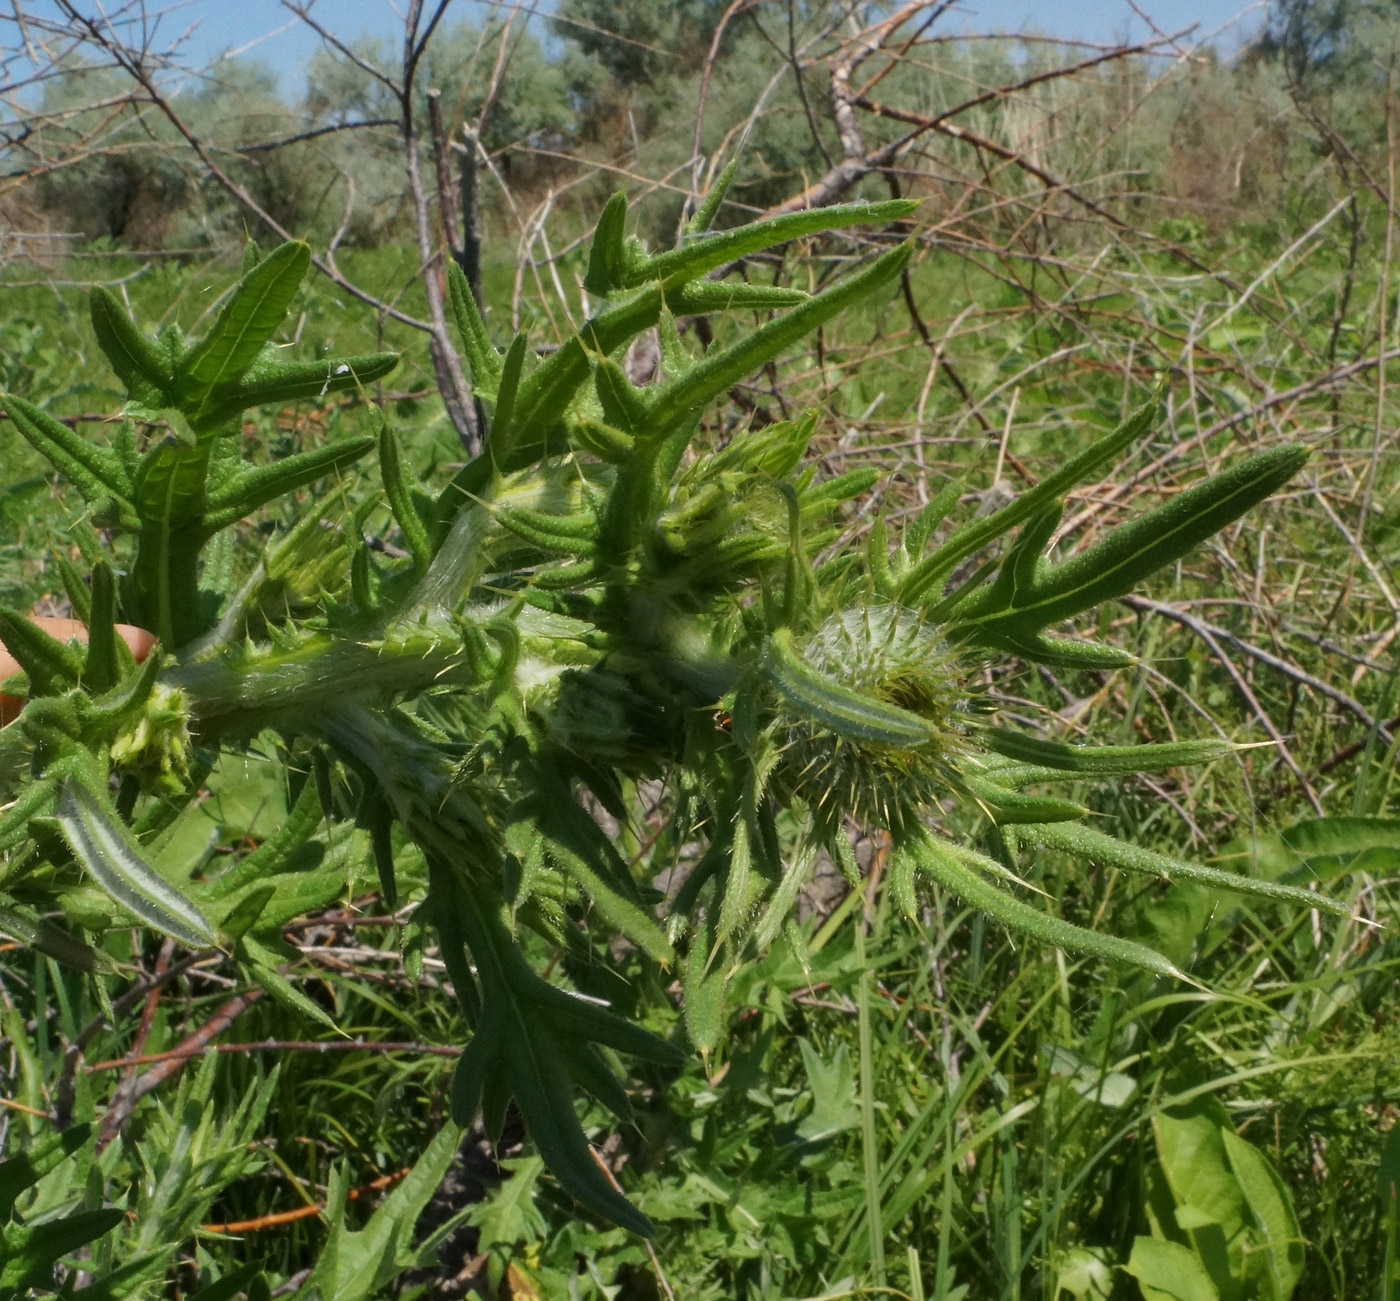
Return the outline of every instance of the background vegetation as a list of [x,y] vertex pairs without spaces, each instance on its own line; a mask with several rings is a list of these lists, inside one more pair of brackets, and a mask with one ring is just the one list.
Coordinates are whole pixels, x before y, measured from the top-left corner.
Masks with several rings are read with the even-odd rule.
[[[878,846],[861,846],[869,890],[852,894],[834,869],[802,901],[808,965],[782,945],[736,977],[727,1037],[682,1072],[633,1078],[638,1123],[601,1142],[600,1157],[660,1229],[656,1244],[579,1219],[512,1122],[496,1150],[475,1132],[459,1154],[431,1149],[462,1024],[440,993],[437,954],[400,951],[418,890],[388,913],[371,864],[348,857],[344,897],[287,936],[303,955],[296,977],[349,1038],[324,1037],[268,999],[205,1034],[235,993],[216,960],[180,972],[157,936],[132,934],[133,998],[105,1009],[91,983],[14,943],[0,971],[6,1152],[21,1152],[51,1133],[56,1109],[126,1118],[101,1152],[54,1168],[21,1209],[31,1224],[85,1197],[132,1211],[96,1250],[148,1291],[182,1295],[257,1263],[273,1293],[291,1292],[332,1247],[359,1262],[322,1295],[791,1297],[896,1294],[914,1297],[1388,1297],[1400,1295],[1400,1032],[1397,1010],[1396,638],[1400,630],[1400,461],[1396,461],[1398,14],[1393,5],[1282,0],[1260,41],[1227,60],[1171,31],[1132,51],[947,35],[944,6],[562,0],[547,28],[500,9],[445,16],[412,68],[397,50],[330,31],[296,103],[258,66],[230,59],[190,76],[141,11],[6,20],[1,385],[76,423],[113,418],[123,397],[99,362],[82,295],[96,281],[122,294],[143,326],[197,326],[237,268],[244,237],[301,236],[330,257],[292,311],[291,356],[405,351],[382,391],[419,478],[443,480],[476,435],[437,345],[432,259],[444,245],[470,263],[475,195],[483,295],[499,342],[523,321],[555,339],[584,317],[585,235],[608,192],[626,189],[643,239],[669,245],[686,202],[729,157],[740,159],[730,219],[805,203],[897,193],[920,198],[916,259],[898,291],[825,327],[814,345],[733,389],[709,431],[714,439],[816,406],[822,474],[878,465],[892,510],[918,511],[952,477],[988,508],[1044,474],[1138,403],[1165,372],[1169,422],[1122,475],[1071,498],[1061,552],[1082,549],[1131,509],[1164,498],[1239,452],[1303,438],[1316,450],[1292,489],[1109,613],[1099,632],[1144,657],[1133,673],[1008,669],[988,685],[1052,738],[1123,742],[1215,733],[1272,744],[1208,768],[1075,791],[1116,834],[1173,854],[1345,884],[1359,920],[1338,924],[1195,887],[1074,874],[1051,852],[1036,854],[1029,880],[1073,919],[1151,942],[1202,983],[1195,989],[1023,944],[944,896],[906,920],[879,889]],[[57,613],[80,502],[8,431],[0,457],[0,601]],[[263,840],[287,814],[281,764],[254,745],[210,803],[201,854],[230,857]],[[273,460],[373,426],[363,402],[329,398],[247,421],[249,455]],[[861,250],[850,243],[795,247],[744,267],[750,278],[814,287]],[[675,1001],[620,950],[618,996],[664,1027]],[[1201,1268],[1147,1258],[1173,1205],[1203,1216],[1181,1246]],[[872,518],[853,513],[841,545],[864,546]],[[439,90],[445,148],[434,151],[430,91]],[[1222,1125],[1268,1163],[1258,1167],[1220,1137]],[[386,523],[368,516],[372,546],[395,546]],[[685,847],[643,844],[660,870]],[[635,380],[656,364],[641,347],[627,361]],[[373,495],[372,482],[346,481],[351,504]],[[426,1149],[431,1159],[418,1183],[401,1177]]]

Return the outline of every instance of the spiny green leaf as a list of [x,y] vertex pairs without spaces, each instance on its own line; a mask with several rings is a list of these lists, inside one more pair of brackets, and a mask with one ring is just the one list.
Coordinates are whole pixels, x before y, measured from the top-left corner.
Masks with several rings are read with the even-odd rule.
[[590,250],[588,268],[582,284],[589,293],[605,298],[617,287],[621,287],[624,262],[624,240],[628,203],[625,193],[617,191],[608,199],[597,221]]
[[118,903],[154,929],[194,948],[214,944],[213,930],[198,908],[150,867],[132,846],[118,822],[81,783],[69,780],[64,783],[55,816],[62,833],[77,860]]
[[116,584],[111,568],[104,562],[94,567],[92,574],[91,596],[88,617],[88,646],[81,676],[84,687],[91,692],[104,693],[114,688],[120,675],[120,666],[115,628],[116,606]]
[[323,399],[329,394],[360,390],[382,378],[396,367],[400,356],[393,352],[334,358],[288,363],[261,356],[233,385],[221,387],[207,397],[200,416],[201,426],[216,427],[233,419],[245,410],[260,406]]
[[111,499],[130,517],[134,515],[131,499],[133,486],[119,457],[109,451],[95,446],[40,408],[14,395],[0,393],[0,401],[9,417],[24,437],[55,469],[72,483],[89,503],[96,504]]
[[997,727],[986,727],[979,732],[994,752],[1020,762],[1062,772],[1101,775],[1119,775],[1158,771],[1172,767],[1208,763],[1228,755],[1242,748],[1224,739],[1208,738],[1168,743],[1121,746],[1072,746]]
[[216,389],[231,384],[252,365],[282,322],[310,264],[310,248],[302,242],[287,242],[271,252],[239,280],[212,327],[188,355],[178,381],[180,404],[196,425],[212,414],[205,410]]
[[868,266],[761,326],[725,349],[715,351],[684,374],[657,388],[650,400],[650,419],[656,433],[668,431],[691,417],[713,399],[855,301],[870,294],[899,275],[913,254],[913,244],[904,244],[883,254]]
[[30,698],[59,694],[76,686],[83,670],[84,656],[82,652],[52,637],[33,622],[16,611],[0,608],[0,642],[28,676]]
[[953,533],[936,550],[913,567],[898,586],[897,599],[903,604],[914,606],[927,603],[956,564],[1063,497],[1070,489],[1116,458],[1120,452],[1144,436],[1164,418],[1164,408],[1154,399],[1136,410],[1111,433],[1072,458],[1059,469],[1005,507],[985,517],[968,522]]
[[836,734],[869,743],[896,746],[918,746],[933,739],[937,732],[926,720],[904,709],[873,698],[815,671],[793,650],[789,630],[779,629],[773,633],[764,657],[764,668],[769,681],[789,706]]
[[1341,917],[1351,916],[1351,910],[1346,904],[1321,893],[1294,886],[1192,863],[1126,843],[1090,827],[1075,823],[1057,823],[1052,826],[1036,826],[1017,830],[1016,840],[1028,849],[1040,848],[1063,852],[1095,864],[1104,864],[1121,870],[1173,881],[1188,881],[1212,888],[1289,903],[1304,909],[1314,909]]
[[990,883],[981,875],[965,866],[930,840],[921,838],[909,849],[918,856],[920,867],[935,881],[961,898],[969,905],[1016,931],[1028,935],[1044,944],[1138,967],[1157,975],[1185,979],[1184,975],[1166,957],[1142,945],[1082,928],[1013,897]]
[[526,336],[522,333],[516,335],[507,351],[502,365],[490,431],[490,454],[501,466],[507,463],[516,438],[516,430],[513,423],[527,346]]
[[316,449],[292,455],[267,465],[245,471],[208,499],[202,522],[202,530],[209,535],[232,525],[267,503],[327,476],[335,474],[357,461],[376,445],[372,437],[339,439]]
[[432,557],[432,550],[426,527],[413,498],[413,484],[394,430],[387,420],[382,420],[378,444],[381,475],[389,505],[412,557],[415,576],[425,573]]
[[735,156],[725,167],[705,195],[687,226],[688,232],[693,236],[705,234],[712,226],[737,170],[739,159]]
[[[1013,552],[1017,566],[1011,584],[996,583],[971,597],[952,617],[954,635],[994,640],[1003,630],[1011,634],[1030,632],[1063,620],[1135,589],[1144,578],[1178,559],[1275,492],[1299,470],[1309,455],[1308,448],[1293,446],[1266,451],[1180,493],[1164,505],[1118,527],[1078,557],[1056,568],[1033,571]],[[1037,554],[1059,517],[1048,514],[1027,533],[1028,548]]]
[[125,386],[131,399],[144,405],[157,408],[173,405],[172,391],[174,376],[168,353],[137,327],[121,301],[111,290],[99,285],[92,288],[89,297],[90,316],[98,342],[117,376]]
[[666,291],[666,307],[675,315],[692,315],[743,309],[768,310],[793,306],[811,300],[807,292],[796,288],[737,282],[695,281]]
[[450,304],[466,351],[474,390],[483,397],[494,399],[499,383],[502,366],[501,356],[492,345],[483,319],[465,274],[455,260],[448,260],[447,281]]
[[694,239],[675,249],[646,258],[626,272],[624,282],[628,287],[659,279],[691,280],[746,255],[804,236],[847,227],[894,221],[913,215],[920,201],[899,199],[876,202],[859,202],[806,210],[752,223],[727,231]]

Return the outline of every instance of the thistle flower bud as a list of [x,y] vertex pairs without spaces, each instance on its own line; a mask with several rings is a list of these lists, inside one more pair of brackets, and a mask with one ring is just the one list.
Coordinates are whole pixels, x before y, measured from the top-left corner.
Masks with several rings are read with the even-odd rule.
[[[810,671],[813,694],[779,688],[779,735],[785,742],[781,771],[782,783],[809,805],[820,822],[832,824],[844,816],[897,831],[962,784],[955,769],[959,758],[970,750],[968,729],[971,700],[955,655],[917,613],[887,603],[841,610],[826,620],[795,650],[801,667]],[[885,707],[895,722],[908,722],[908,729],[880,725],[875,711],[861,706]]]

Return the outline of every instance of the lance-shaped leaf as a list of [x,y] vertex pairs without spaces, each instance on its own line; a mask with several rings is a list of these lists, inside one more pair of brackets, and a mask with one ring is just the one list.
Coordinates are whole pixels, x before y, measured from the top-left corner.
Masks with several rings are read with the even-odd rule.
[[131,399],[156,409],[173,405],[174,372],[168,352],[139,329],[117,296],[104,286],[94,286],[89,295],[90,316],[98,342],[117,376],[125,386]]
[[0,908],[0,930],[26,946],[67,966],[91,973],[112,974],[118,967],[108,956],[41,917],[30,909],[15,905]]
[[564,782],[541,782],[540,797],[530,802],[534,822],[544,834],[546,851],[561,868],[575,876],[606,921],[619,930],[658,962],[668,963],[674,955],[661,927],[643,906],[635,883],[611,840],[573,799]]
[[412,557],[415,575],[422,576],[431,561],[433,552],[426,527],[414,500],[413,485],[396,434],[386,419],[381,424],[378,446],[381,475],[388,503]]
[[483,397],[494,398],[501,374],[502,362],[500,355],[490,341],[486,326],[465,274],[455,260],[448,260],[447,281],[450,303],[467,355],[474,390]]
[[[0,852],[8,851],[29,837],[29,820],[47,813],[56,795],[56,780],[50,777],[44,777],[26,784],[15,799],[0,812]],[[19,740],[20,734],[17,728],[13,735]]]
[[60,829],[76,859],[116,902],[154,929],[194,948],[214,944],[213,930],[199,909],[147,864],[128,839],[120,823],[83,785],[70,779],[64,783],[55,816]]
[[30,697],[60,694],[76,686],[83,669],[83,653],[54,638],[17,611],[0,608],[0,642],[28,676]]
[[967,904],[1013,930],[1028,935],[1044,944],[1134,966],[1160,976],[1187,979],[1186,975],[1164,956],[1146,946],[1082,928],[1013,897],[997,887],[928,838],[919,837],[907,849],[917,856],[919,867],[936,882],[959,897]]
[[512,448],[517,440],[517,427],[514,420],[517,400],[527,346],[526,336],[521,332],[513,339],[502,364],[490,430],[490,455],[500,464],[509,463]]
[[1062,798],[1025,793],[1002,786],[994,782],[965,773],[961,776],[968,789],[989,812],[998,825],[1033,823],[1056,823],[1076,820],[1088,815],[1089,811],[1086,807]]
[[376,439],[367,437],[340,439],[315,449],[289,456],[268,465],[245,471],[208,498],[200,527],[205,534],[212,534],[241,520],[266,503],[350,466],[376,446]]
[[134,514],[131,504],[132,485],[121,459],[113,452],[95,446],[40,408],[14,395],[0,393],[0,403],[22,435],[54,468],[74,485],[88,502],[95,504],[108,499],[114,500],[128,517]]
[[753,223],[728,231],[695,239],[674,250],[666,251],[644,259],[625,271],[624,282],[629,287],[658,279],[690,280],[744,256],[799,237],[856,225],[895,221],[911,215],[919,207],[919,201],[900,199],[870,203],[859,202],[800,211]]
[[907,265],[913,253],[913,244],[905,244],[889,251],[864,268],[758,328],[728,347],[710,354],[684,374],[657,389],[649,402],[651,427],[659,436],[684,422],[714,398],[850,305],[895,278]]
[[1134,590],[1143,579],[1186,554],[1282,487],[1299,470],[1309,455],[1308,449],[1294,445],[1261,453],[1183,492],[1164,505],[1118,527],[1079,556],[1056,568],[1032,568],[1042,542],[1041,533],[1030,529],[1025,553],[1035,552],[1030,564],[1021,563],[1021,553],[1013,550],[1010,582],[998,582],[970,597],[952,616],[951,635],[995,642],[1000,636],[1030,633]]
[[740,160],[736,157],[728,163],[704,197],[686,228],[692,236],[704,234],[710,229],[735,175]]
[[221,897],[277,873],[290,855],[310,839],[323,817],[323,811],[314,780],[308,779],[303,784],[297,799],[281,825],[260,845],[212,883],[209,890],[214,897]]
[[[1000,727],[985,727],[980,733],[990,749],[1007,758],[1062,774],[1122,775],[1158,771],[1172,767],[1207,763],[1229,755],[1242,747],[1224,739],[1206,738],[1177,742],[1120,746],[1077,746],[1045,740]],[[997,781],[1005,779],[997,772]]]
[[628,209],[626,195],[620,191],[611,196],[599,217],[591,244],[588,268],[584,280],[584,288],[590,293],[604,298],[623,283],[625,225]]
[[195,425],[207,424],[206,406],[215,390],[232,384],[252,365],[283,320],[310,264],[310,248],[302,242],[289,242],[272,251],[238,282],[210,330],[186,357],[178,382],[180,405]]
[[[583,1205],[611,1221],[640,1234],[651,1236],[651,1223],[607,1181],[595,1163],[575,1111],[566,1054],[557,1029],[523,993],[545,983],[531,971],[503,928],[494,903],[462,875],[453,874],[453,889],[459,909],[456,917],[478,966],[484,1004],[492,1009],[494,1051],[483,1061],[481,1074],[464,1081],[458,1095],[466,1106],[479,1081],[482,1092],[493,1082],[491,1067],[497,1061],[542,1158],[564,1188]],[[438,868],[444,877],[450,869]]]
[[739,282],[694,281],[666,291],[666,307],[676,315],[689,315],[748,308],[759,310],[782,308],[796,305],[809,300],[811,296],[805,291],[796,288]]
[[116,584],[111,568],[104,561],[93,567],[89,609],[87,614],[88,646],[82,673],[82,683],[90,692],[105,693],[116,685],[121,671],[115,627],[116,609]]
[[1155,399],[1134,412],[1112,432],[1069,460],[1061,468],[996,512],[963,525],[904,576],[895,595],[901,603],[912,606],[925,603],[958,562],[984,547],[1020,523],[1041,513],[1090,475],[1117,458],[1124,449],[1147,434],[1164,418],[1164,409]]
[[1040,849],[1056,850],[1098,865],[1107,865],[1120,870],[1170,881],[1186,881],[1216,889],[1289,903],[1304,909],[1315,909],[1342,917],[1351,916],[1351,910],[1346,904],[1314,891],[1261,878],[1251,877],[1178,859],[1126,843],[1081,823],[1057,823],[1053,825],[1029,827],[1011,832],[1014,841],[1029,850]]
[[208,396],[200,416],[201,427],[214,427],[234,418],[246,409],[266,405],[320,399],[332,393],[359,390],[391,372],[398,365],[399,356],[393,352],[334,358],[313,361],[287,362],[273,360],[264,355],[232,385],[221,387]]

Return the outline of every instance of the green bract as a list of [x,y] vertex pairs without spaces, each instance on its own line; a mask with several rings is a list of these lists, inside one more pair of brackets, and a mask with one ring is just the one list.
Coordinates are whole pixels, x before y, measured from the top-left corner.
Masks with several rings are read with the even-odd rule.
[[[86,651],[54,642],[13,612],[0,612],[0,636],[25,669],[29,704],[0,738],[1,929],[100,980],[111,963],[79,935],[41,918],[86,878],[110,898],[109,926],[140,922],[186,945],[223,949],[273,997],[311,1018],[328,1017],[285,976],[284,924],[340,895],[352,855],[371,854],[391,907],[408,875],[427,886],[414,925],[430,926],[471,1035],[454,1079],[453,1116],[497,1134],[513,1099],[549,1168],[589,1211],[645,1234],[649,1223],[599,1172],[574,1109],[578,1087],[625,1119],[631,1110],[609,1053],[677,1065],[687,1050],[532,967],[523,933],[542,935],[573,971],[618,936],[682,978],[691,1043],[704,1053],[722,1032],[726,974],[784,930],[801,886],[823,854],[856,878],[850,830],[889,833],[889,882],[906,908],[928,882],[1034,938],[1175,978],[1179,971],[1145,946],[1077,927],[1016,892],[1016,859],[1042,847],[1126,871],[1190,879],[1342,914],[1324,894],[1185,864],[1124,845],[1080,821],[1086,811],[1047,784],[1221,759],[1235,747],[1220,741],[1104,748],[1067,746],[1000,724],[978,680],[990,655],[1101,669],[1132,662],[1121,649],[1065,635],[1060,624],[1134,587],[1276,491],[1307,456],[1289,447],[1246,459],[1059,564],[1045,558],[1068,490],[1101,476],[1163,417],[1154,400],[998,512],[956,524],[956,484],[902,527],[877,517],[864,552],[833,548],[876,472],[824,477],[806,458],[815,416],[742,431],[719,450],[697,432],[708,404],[852,303],[890,289],[912,249],[895,245],[814,296],[710,278],[735,259],[796,236],[909,216],[915,205],[896,202],[810,211],[711,236],[695,228],[677,249],[651,256],[624,234],[626,203],[619,195],[604,209],[585,281],[596,308],[579,332],[542,357],[519,335],[500,352],[459,270],[449,266],[449,292],[477,397],[490,418],[487,449],[431,495],[416,483],[391,425],[254,469],[240,460],[241,411],[370,384],[396,363],[390,355],[283,364],[270,348],[309,262],[303,244],[256,255],[204,338],[147,337],[106,290],[91,294],[96,336],[129,393],[128,422],[111,446],[94,446],[23,397],[2,398],[13,424],[90,503],[123,550],[66,580],[92,631]],[[285,825],[217,876],[155,867],[225,750],[272,732],[300,771]],[[385,505],[402,535],[392,560],[361,545],[364,515],[335,507],[334,476],[376,448]],[[276,497],[331,484],[260,557],[241,562],[228,530]],[[757,306],[772,318],[703,355],[683,343],[677,316]],[[603,827],[635,822],[640,782],[667,824],[659,841],[687,860],[636,862]],[[658,330],[663,376],[637,388],[618,361],[631,339]],[[118,618],[156,631],[161,649],[137,668],[111,630]],[[992,828],[990,855],[960,841],[972,818]],[[666,901],[649,879],[679,866],[684,880]],[[309,840],[322,842],[315,870],[292,870]]]

